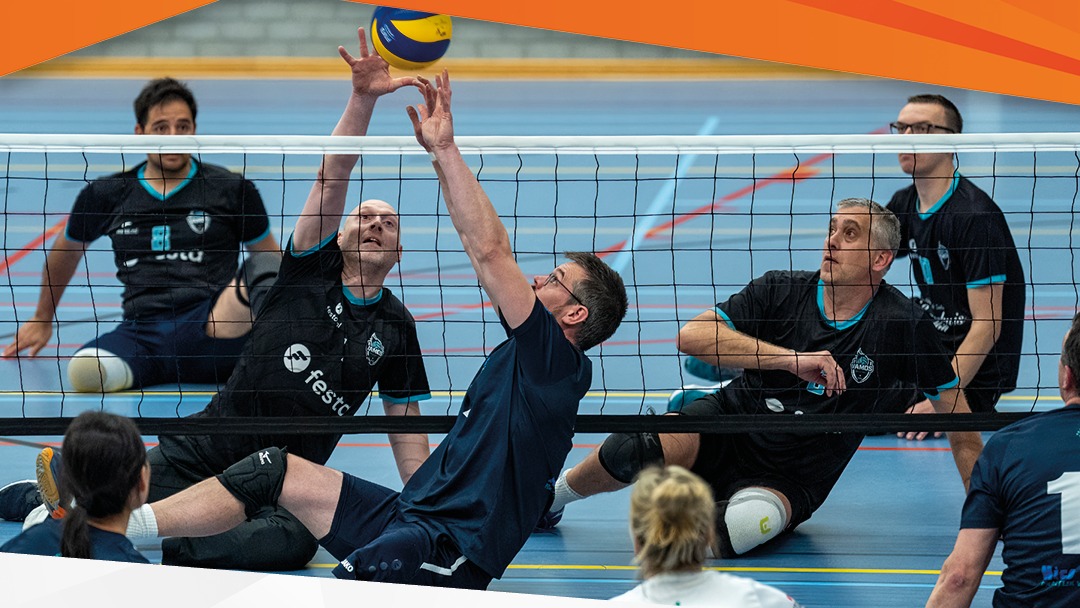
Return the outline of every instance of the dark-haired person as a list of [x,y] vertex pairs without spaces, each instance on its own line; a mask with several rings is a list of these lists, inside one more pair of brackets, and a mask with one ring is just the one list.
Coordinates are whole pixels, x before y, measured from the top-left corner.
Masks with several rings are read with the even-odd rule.
[[[749,283],[744,289],[683,325],[677,337],[678,350],[712,365],[745,371],[724,387],[683,407],[679,413],[698,416],[753,415],[781,417],[809,414],[846,414],[899,413],[903,409],[892,393],[897,383],[915,384],[941,413],[969,413],[948,355],[920,307],[884,281],[899,240],[899,224],[891,212],[867,198],[841,200],[829,223],[819,271],[771,271]],[[626,487],[649,464],[678,464],[702,476],[711,486],[720,506],[717,517],[717,554],[726,558],[743,554],[806,521],[821,506],[863,440],[859,433],[814,433],[666,434],[646,432],[612,434],[580,463],[561,475],[555,484],[555,500],[539,528],[552,526],[565,505],[581,498]],[[965,488],[982,445],[978,432],[950,432],[952,456]]]
[[[88,342],[75,353],[68,366],[68,381],[78,391],[109,392],[167,383],[224,383],[231,373],[251,327],[252,316],[247,285],[260,288],[273,282],[281,256],[259,193],[251,182],[225,168],[193,160],[190,154],[151,154],[144,163],[126,171],[94,180],[79,193],[64,230],[53,243],[43,271],[41,292],[34,315],[21,325],[12,343],[3,350],[3,357],[12,357],[26,349],[33,357],[50,341],[57,306],[91,242],[106,234],[112,241],[118,278],[123,284],[123,319],[118,327]],[[196,130],[197,105],[189,88],[169,77],[148,82],[134,102],[137,135],[193,135]],[[238,259],[242,244],[253,254],[238,272]]]
[[636,562],[643,582],[633,589],[611,600],[678,606],[712,606],[718,608],[799,608],[799,604],[782,591],[748,578],[703,569],[707,555],[714,542],[715,503],[709,486],[697,475],[679,466],[649,467],[638,475],[631,490],[630,509],[630,526]]
[[1058,368],[1058,387],[1065,407],[1026,418],[995,433],[988,441],[974,468],[969,493],[963,508],[960,527],[954,550],[945,562],[927,607],[969,607],[1000,539],[1003,544],[1002,557],[1006,565],[1001,577],[1002,586],[994,591],[993,607],[1031,606],[1065,608],[1080,605],[1080,436],[1080,318],[1077,314],[1064,338]]
[[131,512],[145,503],[149,491],[150,473],[145,447],[136,425],[129,418],[99,411],[83,412],[73,420],[66,431],[62,447],[64,466],[59,481],[61,493],[75,502],[63,519],[48,519],[40,525],[33,526],[0,547],[0,552],[128,562],[149,562],[135,548],[125,535]]
[[[912,177],[913,184],[895,193],[887,206],[901,222],[901,242],[897,256],[908,256],[921,295],[915,299],[927,313],[953,359],[953,366],[972,412],[992,412],[1001,395],[1015,389],[1021,353],[1025,299],[1024,272],[1004,213],[985,192],[959,173],[951,153],[903,153],[898,156],[901,169]],[[962,133],[962,116],[954,104],[941,95],[919,95],[910,97],[891,126],[894,133]],[[908,399],[915,412],[931,412],[931,405],[911,390]],[[926,433],[907,433],[909,439],[925,437]]]
[[[399,493],[275,449],[260,450],[213,478],[150,506],[160,535],[207,535],[228,529],[269,503],[293,512],[340,564],[333,573],[340,578],[479,589],[501,574],[526,541],[551,498],[551,484],[572,445],[573,430],[579,403],[591,385],[591,363],[583,352],[608,338],[617,328],[628,307],[625,288],[619,275],[592,254],[567,254],[571,261],[529,281],[516,263],[506,229],[455,144],[450,109],[450,83],[445,71],[434,84],[418,77],[426,104],[408,110],[418,139],[431,155],[453,224],[508,337],[491,352],[469,386],[452,430]],[[351,100],[341,124],[355,122],[358,109]],[[365,43],[361,42],[361,62],[369,57]],[[334,132],[352,135],[352,128]]]

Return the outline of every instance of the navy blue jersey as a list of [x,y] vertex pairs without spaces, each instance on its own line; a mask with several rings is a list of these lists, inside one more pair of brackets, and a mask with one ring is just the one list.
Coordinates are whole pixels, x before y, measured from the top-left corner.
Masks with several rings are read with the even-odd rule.
[[[342,283],[343,256],[333,235],[307,253],[285,253],[277,279],[260,310],[241,357],[226,385],[196,417],[350,416],[367,411],[366,399],[377,384],[381,398],[398,403],[429,399],[430,393],[414,320],[401,301],[385,287],[374,299],[358,299]],[[326,463],[341,435],[223,435],[162,438],[162,452],[174,462],[205,462],[209,468],[195,472],[203,476],[215,474],[254,451],[271,446],[288,448],[291,453],[320,464]]]
[[1006,568],[1002,576],[1003,586],[995,592],[993,605],[998,608],[1017,606],[1068,607],[1080,605],[1080,406],[1070,406],[1024,419],[997,432],[988,440],[974,467],[961,521],[961,529],[1000,529],[1004,546],[1002,553]]
[[1016,385],[1022,342],[1025,295],[1024,272],[1004,214],[987,194],[957,173],[949,192],[926,213],[920,213],[918,194],[914,185],[896,192],[888,206],[901,221],[902,237],[899,255],[908,255],[921,295],[918,301],[928,313],[950,352],[955,353],[971,328],[972,315],[968,302],[968,290],[992,284],[1003,284],[1001,334],[968,387],[989,388],[1004,392],[1012,391]]
[[[63,528],[63,520],[48,518],[45,521],[26,530],[0,547],[0,552],[18,554],[52,556],[60,556],[61,552],[60,548]],[[88,527],[93,559],[107,561],[149,563],[147,559],[135,549],[133,545],[124,535],[100,529],[90,525]]]
[[468,388],[454,427],[442,443],[415,473],[400,495],[401,514],[405,521],[423,523],[451,537],[467,558],[494,577],[500,577],[527,539],[551,500],[553,484],[572,445],[573,429],[580,400],[591,385],[591,361],[566,339],[558,323],[538,299],[528,319],[515,329],[506,327],[508,338],[490,354]]
[[[822,386],[808,382],[787,371],[747,369],[722,391],[734,414],[794,415],[804,414],[899,413],[906,404],[898,403],[890,390],[898,380],[920,387],[930,399],[938,399],[938,391],[958,385],[949,357],[921,308],[884,281],[866,307],[851,320],[837,323],[827,318],[824,311],[824,286],[818,272],[772,270],[714,309],[732,329],[766,342],[798,352],[829,351],[844,372],[847,390],[839,395],[828,396]],[[757,454],[775,470],[811,470],[816,481],[831,488],[863,439],[862,435],[851,433],[797,434],[774,433],[749,435]]]
[[164,197],[144,180],[145,163],[131,170],[98,179],[87,185],[78,195],[67,224],[66,235],[69,240],[88,243],[106,234],[112,240],[118,279],[124,284],[123,311],[127,320],[183,309],[212,297],[231,281],[237,269],[240,244],[256,242],[269,235],[269,222],[261,198],[253,183],[224,168],[192,161],[192,170],[188,179]]

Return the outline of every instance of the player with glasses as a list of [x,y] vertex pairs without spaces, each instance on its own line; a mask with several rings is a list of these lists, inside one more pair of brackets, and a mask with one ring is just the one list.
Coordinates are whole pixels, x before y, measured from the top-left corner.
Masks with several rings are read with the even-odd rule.
[[[953,153],[903,153],[898,156],[901,169],[912,177],[912,183],[894,195],[887,207],[900,219],[902,241],[897,257],[906,255],[911,263],[911,274],[920,290],[917,300],[930,317],[947,349],[953,354],[953,366],[972,412],[992,412],[1001,394],[1015,389],[1019,365],[1025,295],[1024,275],[1011,233],[1002,211],[986,193],[960,174]],[[894,134],[961,133],[964,125],[959,111],[953,103],[941,95],[918,95],[911,97],[890,126]],[[909,411],[932,412],[930,403],[911,391]],[[906,433],[908,439],[923,439],[927,433]]]

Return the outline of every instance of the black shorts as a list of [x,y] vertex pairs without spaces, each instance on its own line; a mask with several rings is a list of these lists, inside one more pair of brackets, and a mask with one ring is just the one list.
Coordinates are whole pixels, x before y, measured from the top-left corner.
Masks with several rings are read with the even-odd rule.
[[[1003,392],[998,388],[969,386],[963,389],[964,395],[970,409],[974,413],[986,413],[995,411],[995,407]],[[899,400],[902,406],[899,411],[904,411],[927,398],[923,392],[910,385],[899,385],[896,389],[900,395]]]
[[[709,483],[717,501],[729,500],[737,491],[750,487],[764,487],[780,492],[788,499],[792,512],[786,530],[792,529],[809,518],[825,499],[835,481],[822,484],[808,484],[796,481],[797,475],[784,474],[779,466],[770,466],[768,454],[762,454],[760,448],[752,443],[747,434],[701,434],[698,456],[691,470]],[[726,391],[722,389],[699,399],[684,407],[680,413],[685,415],[708,416],[719,416],[734,412],[726,400]]]
[[399,493],[345,473],[331,530],[319,543],[341,562],[333,571],[337,578],[484,590],[493,578],[464,556],[450,537],[433,531],[420,523],[403,521],[399,509]]

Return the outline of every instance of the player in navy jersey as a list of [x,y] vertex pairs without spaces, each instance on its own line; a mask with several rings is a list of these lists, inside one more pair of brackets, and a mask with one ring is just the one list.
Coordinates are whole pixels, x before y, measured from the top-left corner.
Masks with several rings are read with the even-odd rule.
[[1058,387],[1065,407],[1024,419],[995,433],[988,441],[974,468],[969,492],[964,506],[955,548],[943,566],[937,583],[926,606],[930,607],[969,607],[1000,538],[1003,544],[1002,557],[1006,566],[1001,578],[1002,586],[993,593],[994,608],[1029,606],[1064,608],[1080,605],[1080,317],[1078,313],[1064,339],[1058,369]]
[[[247,286],[272,283],[280,255],[261,198],[251,182],[223,168],[195,161],[189,154],[148,154],[146,162],[124,172],[97,179],[80,191],[63,233],[58,235],[49,253],[43,273],[41,292],[34,315],[20,327],[13,342],[4,349],[3,357],[13,357],[26,348],[33,357],[50,341],[57,305],[91,242],[106,234],[112,241],[118,278],[123,284],[123,320],[119,327],[92,340],[77,351],[68,366],[69,381],[77,391],[108,392],[166,383],[223,383],[230,375],[252,325]],[[169,77],[149,82],[135,100],[136,134],[189,135],[196,133],[196,102],[187,87]],[[251,258],[246,281],[237,268],[241,243],[251,252],[267,252]]]
[[[266,504],[277,504],[291,510],[341,563],[333,572],[341,578],[481,589],[504,572],[552,498],[551,485],[570,447],[579,402],[591,384],[591,365],[584,352],[614,333],[627,309],[626,289],[618,275],[592,254],[568,253],[571,261],[529,281],[517,265],[505,227],[454,143],[448,74],[444,73],[433,83],[418,77],[426,104],[408,110],[418,140],[430,152],[453,224],[508,337],[488,357],[468,388],[453,429],[399,493],[275,449],[261,450],[229,468],[225,473],[151,506],[161,534],[211,534],[234,525]],[[370,55],[362,38],[360,60],[354,66],[354,84],[359,66],[387,66],[377,55]],[[341,122],[348,124],[365,115],[355,93]]]
[[[819,272],[779,271],[767,273],[727,300],[682,326],[678,336],[678,349],[709,364],[746,370],[724,388],[684,406],[681,413],[695,415],[755,414],[776,416],[887,412],[898,409],[889,389],[898,381],[918,385],[939,412],[969,412],[945,351],[921,309],[882,279],[893,259],[898,237],[896,217],[879,205],[865,199],[845,199],[831,218]],[[863,439],[861,434],[839,433],[657,434],[613,434],[586,459],[557,479],[553,505],[539,527],[554,525],[566,504],[581,498],[626,487],[645,466],[656,463],[677,464],[697,473],[710,483],[720,506],[717,518],[718,552],[726,558],[742,554],[807,520],[823,502]],[[950,433],[953,455],[965,486],[982,443],[977,433]]]
[[[1025,298],[1024,272],[1004,214],[987,194],[957,172],[952,153],[906,153],[898,155],[901,169],[913,177],[913,184],[895,193],[887,207],[896,214],[901,224],[901,239],[898,256],[908,256],[920,294],[916,301],[924,308],[953,358],[953,365],[972,412],[991,412],[1002,394],[1015,389],[1022,345]],[[959,110],[947,99],[939,95],[918,95],[910,98],[891,127],[897,133],[961,133],[963,125]],[[907,405],[918,404],[914,411],[929,412],[931,406],[916,394]]]

